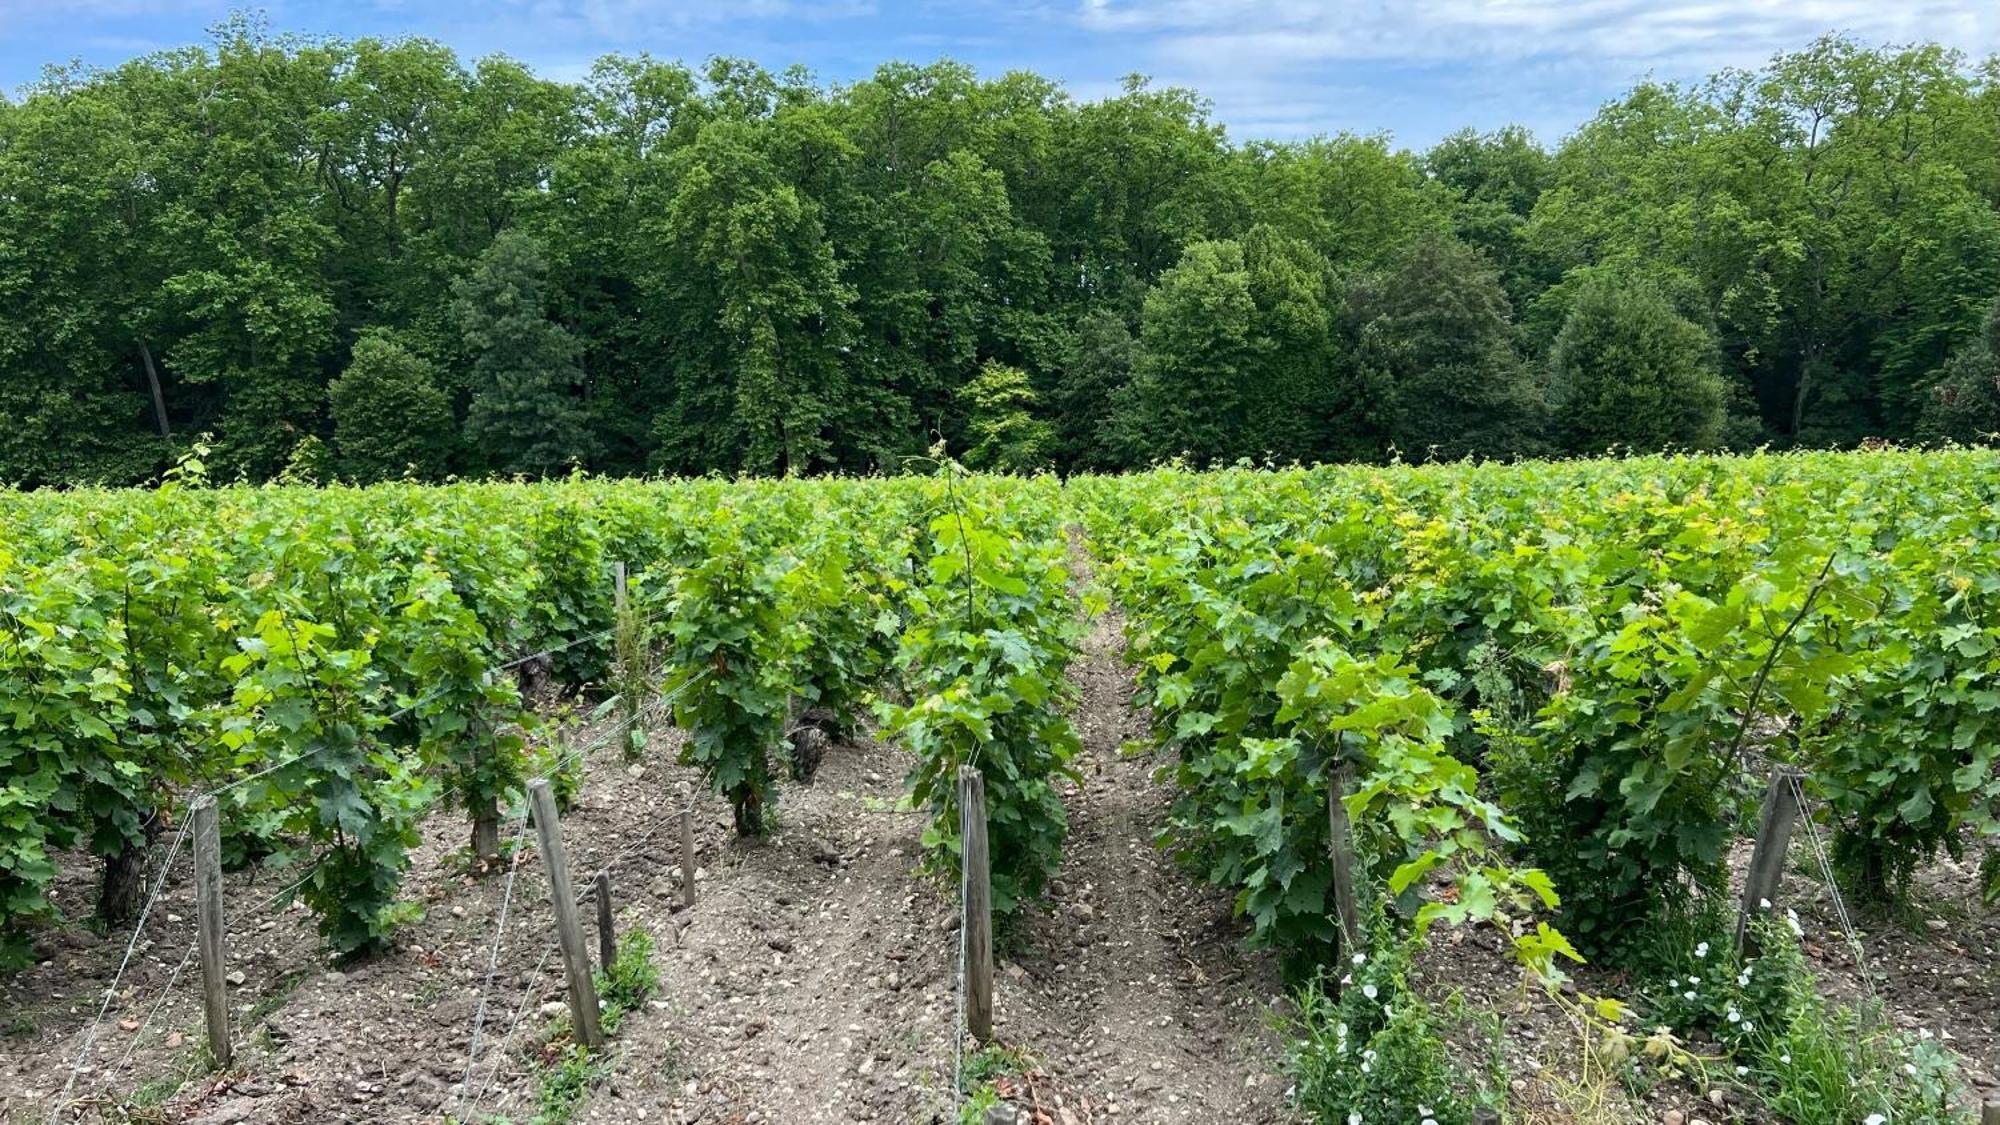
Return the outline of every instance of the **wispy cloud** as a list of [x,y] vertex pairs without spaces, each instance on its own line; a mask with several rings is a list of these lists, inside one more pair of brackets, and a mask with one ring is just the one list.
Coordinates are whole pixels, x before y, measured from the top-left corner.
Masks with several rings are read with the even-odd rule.
[[[1156,77],[1202,89],[1239,133],[1250,122],[1297,131],[1372,128],[1400,121],[1404,139],[1421,143],[1449,126],[1447,121],[1488,126],[1515,119],[1553,136],[1576,124],[1600,102],[1645,75],[1691,80],[1727,66],[1751,66],[1833,31],[1868,42],[1941,41],[1976,55],[2000,50],[2000,4],[1990,0],[1693,0],[1366,0],[1351,2],[1220,0],[1081,0],[1068,12],[1071,23],[1087,36],[1138,45]],[[1406,112],[1381,113],[1400,104]]]

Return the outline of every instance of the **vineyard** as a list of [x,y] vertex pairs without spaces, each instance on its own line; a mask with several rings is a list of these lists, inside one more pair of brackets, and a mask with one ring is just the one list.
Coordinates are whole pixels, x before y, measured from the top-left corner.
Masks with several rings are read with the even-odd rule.
[[[2000,461],[1987,451],[1946,451],[1053,477],[930,474],[846,480],[499,483],[353,488],[211,487],[189,459],[158,490],[0,494],[0,1114],[17,1121],[1005,1121],[1104,1121],[1969,1123],[2000,1081]],[[597,979],[605,1041],[568,1021],[531,787],[548,785],[577,871],[625,933]],[[190,810],[216,804],[232,965],[227,1066],[203,1052]],[[960,769],[982,777],[998,972],[995,1035],[966,1036]],[[1762,806],[1798,809],[1781,891],[1737,914]]]

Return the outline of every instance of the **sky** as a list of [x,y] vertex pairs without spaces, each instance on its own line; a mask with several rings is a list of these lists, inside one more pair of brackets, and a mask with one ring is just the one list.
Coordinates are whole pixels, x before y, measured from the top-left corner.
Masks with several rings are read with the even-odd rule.
[[[1697,80],[1724,66],[1753,66],[1832,31],[1872,44],[1934,39],[1978,59],[2000,51],[2000,0],[1266,0],[1047,0],[1010,4],[984,0],[513,0],[275,0],[260,7],[272,30],[347,37],[421,35],[451,46],[466,61],[497,52],[521,60],[548,78],[576,79],[602,54],[644,52],[694,63],[718,53],[750,58],[775,70],[800,62],[826,82],[863,78],[883,61],[955,58],[989,74],[1026,68],[1060,80],[1079,98],[1103,97],[1132,72],[1202,92],[1234,139],[1294,139],[1327,132],[1388,133],[1400,144],[1419,148],[1458,128],[1524,124],[1552,144],[1639,79]],[[14,96],[50,62],[112,65],[156,50],[204,42],[207,30],[244,0],[0,0],[0,89]]]

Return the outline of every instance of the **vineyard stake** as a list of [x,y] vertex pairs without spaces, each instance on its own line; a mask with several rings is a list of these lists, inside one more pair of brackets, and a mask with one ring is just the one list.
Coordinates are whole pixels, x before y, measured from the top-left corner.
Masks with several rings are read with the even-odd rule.
[[1472,1110],[1471,1125],[1500,1125],[1501,1118],[1497,1110],[1485,1107],[1479,1107]]
[[1329,774],[1328,796],[1329,848],[1332,862],[1335,903],[1346,953],[1360,952],[1365,948],[1356,888],[1355,861],[1350,822],[1343,800],[1351,787],[1351,767],[1343,761],[1334,767]]
[[963,918],[965,949],[965,1009],[968,1028],[981,1043],[992,1040],[994,966],[993,962],[990,879],[987,825],[982,774],[972,766],[960,765],[957,778],[961,837]]
[[627,612],[628,594],[627,567],[624,561],[613,562],[615,612],[617,620],[622,622]]
[[234,1059],[230,1035],[224,943],[224,920],[218,810],[213,796],[202,796],[192,806],[196,879],[196,906],[199,954],[203,981],[203,998],[209,1047],[216,1069],[227,1069]]
[[1739,952],[1754,953],[1754,940],[1748,935],[1751,918],[1772,910],[1778,898],[1791,836],[1798,810],[1797,785],[1801,775],[1789,766],[1774,766],[1761,810],[1756,840],[1745,883],[1735,935]]
[[2000,1125],[2000,1101],[1988,1101],[1983,1104],[1981,1115],[1981,1125]]
[[696,851],[691,808],[683,808],[679,815],[679,827],[681,858],[682,908],[692,908],[696,901],[696,888],[695,873]]
[[601,962],[603,970],[608,974],[616,957],[616,940],[611,906],[610,879],[608,870],[600,870],[595,877],[594,889]]
[[596,1049],[604,1042],[599,1023],[599,1008],[577,912],[576,901],[561,837],[553,794],[546,779],[536,779],[528,785],[541,855],[548,870],[560,946],[564,957],[572,1021],[578,1042],[589,1049]]

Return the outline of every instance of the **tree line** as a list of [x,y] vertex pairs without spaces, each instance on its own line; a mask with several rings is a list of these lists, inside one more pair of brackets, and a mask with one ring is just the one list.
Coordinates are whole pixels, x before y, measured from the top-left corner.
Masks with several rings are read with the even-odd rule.
[[1976,62],[1935,44],[1876,48],[1838,37],[1693,85],[1642,82],[1549,149],[1522,128],[1458,132],[1421,153],[1349,133],[1287,143],[1231,140],[1198,93],[1129,79],[1115,96],[1083,101],[1032,72],[983,78],[959,63],[890,63],[851,85],[721,57],[699,66],[612,55],[577,82],[550,81],[503,57],[466,64],[437,42],[303,39],[235,17],[207,43],[100,69],[55,66],[0,113],[0,480],[26,486],[152,480],[196,435],[209,435],[211,470],[251,479],[435,479],[451,474],[819,473],[893,469],[939,440],[977,466],[1107,471],[1166,459],[1378,460],[1976,439],[2000,426],[2000,58]]

